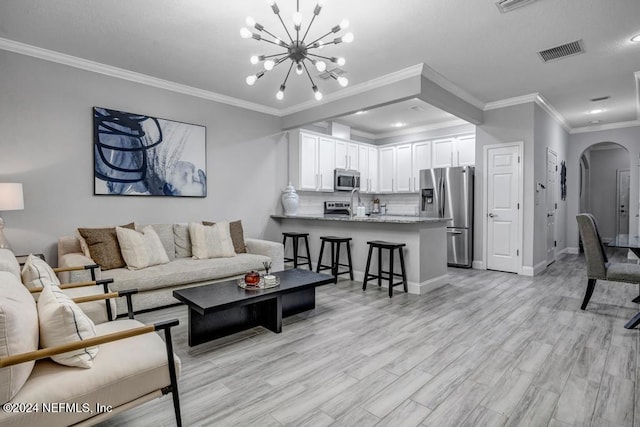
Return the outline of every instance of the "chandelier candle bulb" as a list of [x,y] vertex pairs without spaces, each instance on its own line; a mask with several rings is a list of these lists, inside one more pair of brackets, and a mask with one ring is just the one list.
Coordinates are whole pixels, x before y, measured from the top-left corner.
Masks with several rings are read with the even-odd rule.
[[246,27],[242,27],[240,31],[240,33],[241,37],[247,39],[252,37],[252,32],[248,29]]

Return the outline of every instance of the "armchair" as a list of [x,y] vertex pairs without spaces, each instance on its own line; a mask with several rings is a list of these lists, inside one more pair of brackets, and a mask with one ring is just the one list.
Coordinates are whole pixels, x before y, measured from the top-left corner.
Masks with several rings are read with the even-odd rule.
[[[0,345],[0,378],[8,378],[10,383],[9,398],[0,401],[7,404],[0,413],[0,426],[67,425],[91,425],[105,420],[125,410],[172,392],[176,424],[181,427],[181,418],[177,380],[181,362],[173,352],[171,328],[179,323],[175,320],[146,325],[132,319],[132,309],[129,314],[129,319],[111,321],[95,325],[97,336],[82,341],[40,349],[34,348],[29,351],[24,350],[25,335],[37,336],[39,327],[34,299],[16,276],[0,271],[0,334],[6,338]],[[90,369],[84,369],[59,365],[48,357],[100,344],[100,349]],[[119,295],[127,297],[129,302],[134,291],[112,293],[74,298],[75,303],[106,300]],[[52,404],[63,406],[63,411],[45,411],[45,405]],[[3,383],[0,387],[0,398],[8,394]],[[23,384],[16,384],[16,377],[26,378]],[[165,339],[161,338],[155,331],[163,331]],[[18,372],[9,370],[17,367],[22,370]],[[15,330],[19,324],[21,330]]]

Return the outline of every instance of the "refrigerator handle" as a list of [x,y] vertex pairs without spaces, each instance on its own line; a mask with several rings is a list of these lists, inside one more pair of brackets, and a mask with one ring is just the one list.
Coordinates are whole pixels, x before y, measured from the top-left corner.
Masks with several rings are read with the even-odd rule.
[[441,201],[440,206],[441,212],[440,217],[444,219],[445,213],[446,194],[445,187],[445,176],[441,177]]

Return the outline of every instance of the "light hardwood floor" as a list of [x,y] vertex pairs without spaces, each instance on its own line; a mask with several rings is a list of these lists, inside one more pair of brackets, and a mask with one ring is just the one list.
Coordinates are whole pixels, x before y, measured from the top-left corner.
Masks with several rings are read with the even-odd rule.
[[[491,271],[450,269],[450,284],[420,297],[396,292],[391,300],[385,291],[371,285],[363,294],[360,283],[346,280],[317,289],[317,309],[285,320],[282,333],[277,335],[260,327],[190,349],[187,344],[186,307],[177,307],[139,315],[138,320],[150,322],[177,317],[181,323],[174,331],[175,350],[183,362],[179,384],[184,426],[438,426],[640,426],[640,395],[638,391],[638,330],[624,330],[623,325],[639,308],[630,300],[639,294],[637,286],[599,281],[586,312],[579,309],[586,285],[583,257],[566,254],[543,274],[533,278]],[[104,426],[174,426],[171,398],[166,396],[112,418]]]

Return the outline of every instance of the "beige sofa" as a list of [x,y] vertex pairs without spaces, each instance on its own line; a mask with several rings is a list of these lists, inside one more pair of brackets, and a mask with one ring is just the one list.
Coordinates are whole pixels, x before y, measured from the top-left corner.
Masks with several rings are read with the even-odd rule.
[[[21,282],[19,264],[9,250],[1,249],[0,256],[0,402],[4,406],[0,414],[0,426],[45,426],[92,425],[123,411],[168,393],[172,393],[177,425],[181,424],[177,379],[180,369],[180,360],[173,354],[170,328],[178,324],[177,320],[149,325],[130,319],[95,324],[96,337],[41,349],[42,342],[38,312],[34,297]],[[89,369],[65,366],[52,361],[49,357],[98,344],[99,349]],[[155,331],[165,331],[164,341]]]
[[[120,291],[130,289],[137,289],[138,293],[135,297],[135,311],[141,311],[179,303],[173,296],[173,290],[208,283],[218,282],[241,277],[250,270],[264,271],[263,261],[272,262],[272,271],[284,270],[284,248],[281,243],[249,238],[244,239],[248,251],[229,258],[197,259],[181,256],[174,240],[172,231],[162,232],[172,224],[158,224],[154,226],[168,254],[173,253],[173,257],[169,256],[171,262],[136,270],[118,268],[98,272],[98,279],[112,278],[114,281],[109,286],[112,291]],[[62,236],[58,242],[58,267],[69,267],[96,263],[84,255],[78,238],[74,236]],[[60,277],[64,281],[81,281],[90,280],[86,271],[70,272],[70,277]],[[117,301],[117,314],[126,313],[126,304],[122,301]]]

